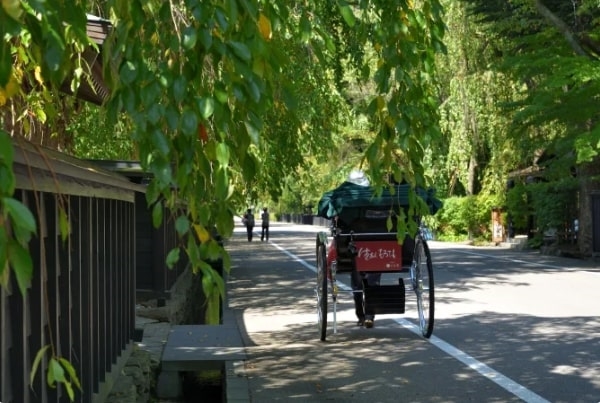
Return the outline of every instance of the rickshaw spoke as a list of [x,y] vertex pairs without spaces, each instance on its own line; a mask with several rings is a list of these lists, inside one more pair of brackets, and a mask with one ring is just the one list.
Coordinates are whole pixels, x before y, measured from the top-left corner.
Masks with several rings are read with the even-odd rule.
[[327,275],[327,269],[326,246],[321,242],[319,242],[317,248],[317,282],[316,287],[318,319],[318,324],[320,335],[320,340],[324,342],[326,338],[327,320],[327,288],[328,290],[327,284],[328,280]]
[[418,322],[423,336],[428,338],[432,335],[434,320],[434,294],[433,271],[432,263],[430,253],[426,243],[419,235],[416,241],[413,262],[411,269],[411,279],[417,300]]

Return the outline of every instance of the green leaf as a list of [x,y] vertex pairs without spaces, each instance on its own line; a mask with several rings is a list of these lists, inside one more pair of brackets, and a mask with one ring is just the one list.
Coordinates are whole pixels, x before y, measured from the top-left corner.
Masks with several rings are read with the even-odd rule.
[[246,81],[249,94],[253,101],[257,103],[260,101],[261,93],[260,89],[258,85],[255,80],[251,77],[249,77]]
[[301,17],[300,22],[301,42],[307,42],[309,41],[311,36],[312,28],[310,21],[304,13]]
[[229,24],[227,16],[222,8],[216,8],[215,12],[215,16],[216,20],[222,31],[226,32],[229,28]]
[[230,22],[231,21],[237,21],[238,19],[238,9],[236,0],[228,0],[226,5],[226,9],[228,13]]
[[156,202],[158,199],[160,195],[160,191],[159,190],[157,181],[152,180],[150,183],[146,188],[146,192],[145,194],[147,205],[149,206]]
[[171,269],[176,265],[180,258],[180,249],[178,248],[173,248],[168,254],[166,259],[166,263],[169,269]]
[[259,130],[251,123],[247,121],[246,120],[245,125],[246,129],[248,133],[248,134],[254,143],[256,144],[259,142],[260,134]]
[[192,110],[187,109],[182,113],[181,124],[181,129],[183,134],[187,136],[193,136],[197,133],[199,124],[197,116]]
[[189,50],[190,49],[194,48],[195,45],[197,40],[197,33],[195,28],[190,26],[189,26],[185,28],[184,27],[183,34],[182,43],[184,48]]
[[182,236],[188,233],[188,232],[190,228],[190,223],[189,218],[184,215],[180,215],[177,219],[175,223],[175,227],[178,234]]
[[22,227],[17,225],[13,225],[12,229],[13,231],[13,238],[20,244],[24,246],[28,245],[31,238],[32,232],[27,230]]
[[64,208],[59,208],[59,225],[61,238],[64,243],[67,239],[70,233],[70,228],[68,216]]
[[220,86],[216,84],[214,91],[214,93],[216,97],[218,102],[225,104],[228,102],[228,94],[226,90]]
[[[57,381],[55,382],[63,383],[67,381],[65,377],[65,372],[63,368],[60,364],[59,361],[54,358],[51,358],[49,362],[49,366],[48,370],[49,374],[52,373],[53,380]],[[49,382],[49,386],[53,386]]]
[[8,167],[12,166],[14,159],[14,150],[12,145],[12,141],[10,135],[6,132],[0,129],[0,162]]
[[192,266],[192,270],[196,275],[197,271],[197,266],[200,260],[200,252],[197,244],[194,237],[190,236],[188,239],[186,251],[189,259]]
[[241,59],[246,62],[249,62],[251,59],[251,52],[247,45],[243,43],[235,41],[230,41],[229,45],[232,49],[235,55]]
[[137,93],[134,87],[126,87],[121,91],[122,101],[126,111],[132,114],[136,114],[137,102]]
[[401,118],[396,121],[396,129],[398,133],[398,134],[402,136],[407,134],[408,128],[408,127],[405,120]]
[[161,105],[157,103],[153,103],[148,109],[146,115],[146,116],[148,120],[152,125],[156,125],[162,117],[163,109],[162,105]]
[[224,255],[222,256],[222,260],[223,268],[224,272],[229,273],[231,268],[231,258],[229,254],[228,254],[226,250],[224,250]]
[[41,107],[34,107],[34,114],[38,120],[42,123],[46,123],[47,119],[48,119],[47,116],[46,111]]
[[9,196],[13,194],[16,186],[16,182],[11,166],[7,166],[3,164],[0,164],[0,196],[4,195]]
[[240,0],[239,2],[249,15],[254,15],[258,14],[257,4],[254,2],[247,0]]
[[46,64],[51,72],[56,72],[60,69],[65,51],[65,45],[62,39],[59,34],[55,30],[51,28],[45,32],[47,43],[43,50],[45,50],[44,57]]
[[24,243],[28,242],[30,233],[36,233],[36,224],[34,216],[28,208],[19,201],[13,198],[5,197],[2,202],[14,226],[17,227],[25,238],[20,240]]
[[227,171],[223,168],[218,168],[215,173],[215,197],[219,200],[226,200],[229,193],[229,183]]
[[224,283],[222,277],[209,265],[202,261],[203,265],[201,266],[202,272],[202,282],[203,290],[207,298],[208,304],[206,312],[206,322],[210,324],[218,324],[220,320],[220,300],[224,293]]
[[[59,360],[64,369],[66,370],[72,382],[81,390],[81,385],[76,373],[75,369],[69,361],[64,358],[60,357]],[[72,396],[70,400],[73,400]]]
[[43,358],[47,351],[51,346],[50,345],[46,345],[39,350],[38,351],[34,360],[32,364],[32,367],[30,373],[30,385],[33,385],[34,380],[39,366]]
[[159,228],[162,223],[163,219],[163,206],[161,202],[158,202],[154,204],[152,211],[152,217],[154,228]]
[[228,146],[224,143],[219,143],[216,150],[217,154],[216,156],[219,163],[222,167],[226,167],[229,165],[230,157],[230,151]]
[[161,87],[157,80],[152,80],[149,84],[142,87],[139,94],[142,101],[145,105],[149,105],[153,106],[158,105],[158,100],[161,94]]
[[173,130],[174,131],[177,129],[179,121],[179,114],[178,110],[173,107],[170,104],[166,111],[166,118],[169,129]]
[[212,45],[212,41],[213,39],[210,29],[206,28],[200,31],[200,36],[199,38],[205,52],[208,52]]
[[26,249],[17,242],[13,240],[9,240],[8,249],[8,261],[14,272],[22,296],[26,296],[26,291],[30,284],[33,272],[33,263],[30,255],[27,249]]
[[63,385],[66,390],[69,397],[71,401],[73,401],[75,396],[73,388],[70,382],[65,380],[63,383]]
[[170,149],[168,140],[163,132],[157,129],[152,131],[151,135],[152,143],[157,151],[164,157],[168,156]]
[[249,157],[243,159],[243,170],[244,178],[249,181],[251,181],[254,177],[256,174],[257,169],[257,165],[254,159]]
[[179,76],[173,80],[172,86],[173,94],[173,95],[176,102],[181,102],[184,100],[186,93],[188,83],[184,76]]
[[152,171],[154,174],[156,179],[161,187],[166,187],[171,185],[173,179],[171,166],[169,162],[162,159],[160,159],[155,161],[152,165]]
[[209,119],[212,115],[214,111],[214,109],[215,103],[213,98],[211,97],[200,97],[198,100],[198,104],[199,110],[203,119]]
[[131,61],[127,61],[121,66],[120,73],[120,77],[122,81],[125,85],[129,85],[134,82],[137,76],[137,71],[136,67]]
[[218,275],[206,261],[200,261],[198,266],[201,272],[202,278],[202,288],[204,293],[206,297],[210,297],[214,292],[214,288],[215,282],[214,284],[213,278]]
[[340,12],[346,23],[349,27],[354,27],[356,21],[355,17],[351,8],[346,2],[347,1],[340,1],[338,5],[340,10]]
[[212,261],[217,261],[220,257],[221,253],[223,249],[219,244],[218,242],[213,239],[211,239],[208,245],[207,256],[208,259]]

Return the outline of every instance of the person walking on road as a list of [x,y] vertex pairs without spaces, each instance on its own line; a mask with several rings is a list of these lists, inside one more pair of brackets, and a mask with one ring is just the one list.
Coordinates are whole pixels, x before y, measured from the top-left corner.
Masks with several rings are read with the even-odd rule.
[[243,222],[246,227],[247,231],[247,234],[248,242],[251,242],[253,237],[253,230],[255,223],[254,214],[253,216],[252,209],[249,208],[243,217]]
[[266,237],[266,241],[270,240],[269,239],[269,213],[267,208],[265,207],[261,215],[262,223],[261,241],[263,241]]

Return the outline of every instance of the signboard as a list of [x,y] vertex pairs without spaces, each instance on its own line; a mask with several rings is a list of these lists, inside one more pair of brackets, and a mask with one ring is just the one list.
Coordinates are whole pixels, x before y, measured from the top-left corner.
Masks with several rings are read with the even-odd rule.
[[498,244],[504,241],[504,229],[502,223],[501,210],[495,207],[492,211],[492,242]]
[[357,249],[356,264],[357,270],[362,271],[397,271],[401,270],[402,262],[402,249],[396,240],[387,240],[383,241],[355,241]]

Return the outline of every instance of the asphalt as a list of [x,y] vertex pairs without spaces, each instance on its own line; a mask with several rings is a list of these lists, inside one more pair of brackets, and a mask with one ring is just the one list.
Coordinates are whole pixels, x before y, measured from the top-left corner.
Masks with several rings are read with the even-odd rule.
[[[264,309],[265,303],[264,299],[277,292],[273,289],[254,293],[256,284],[248,284],[254,281],[250,278],[252,269],[257,273],[271,270],[272,262],[261,261],[264,254],[275,249],[267,243],[260,240],[260,226],[255,227],[253,242],[247,242],[245,228],[238,217],[234,234],[225,246],[231,255],[232,263],[232,275],[226,277],[227,291],[224,314],[224,324],[235,324],[244,342],[246,353],[249,358],[258,344],[278,348],[273,338],[260,339],[262,333],[271,334],[269,327],[271,318],[260,319],[261,314],[244,317],[246,310]],[[286,400],[285,392],[277,388],[273,389],[258,387],[257,384],[269,383],[269,372],[265,371],[258,376],[263,379],[257,380],[256,371],[248,370],[249,360],[227,361],[225,367],[225,388],[226,402],[233,403]],[[168,322],[137,316],[136,327],[144,329],[142,341],[137,343],[138,348],[149,352],[153,361],[161,363],[169,336],[173,330],[173,326]],[[272,223],[272,227],[285,226],[307,233],[307,237],[313,237],[318,231],[327,231],[326,227],[284,223]],[[158,399],[157,403],[183,403],[182,399]],[[311,332],[308,337],[310,343],[317,339],[316,332]],[[255,298],[249,298],[248,293],[252,293]],[[277,236],[276,231],[272,236]],[[281,260],[281,256],[275,258]]]
[[[268,368],[257,368],[265,352],[276,357],[269,365],[283,365],[289,354],[291,361],[286,361],[287,368],[297,365],[292,356],[302,349],[313,350],[321,345],[317,340],[315,328],[310,324],[308,332],[305,325],[289,322],[298,319],[299,311],[306,310],[307,305],[312,313],[313,295],[306,294],[313,289],[302,284],[303,269],[290,268],[286,265],[281,267],[294,273],[287,281],[281,273],[274,272],[282,262],[282,254],[266,242],[260,241],[260,226],[255,227],[253,242],[247,242],[244,227],[238,218],[234,236],[225,243],[232,260],[232,272],[226,279],[227,296],[225,306],[224,323],[235,324],[245,345],[246,360],[230,361],[226,363],[225,393],[227,402],[234,403],[240,402],[285,401],[294,393],[301,397],[305,390],[291,390],[292,381],[286,386],[268,386],[275,382],[282,382],[281,379],[271,379]],[[169,323],[138,317],[135,324],[144,329],[143,340],[138,344],[139,348],[148,351],[154,360],[160,361],[172,327]],[[307,232],[307,237],[311,237],[319,231],[327,230],[323,227],[277,223],[271,226],[289,226]],[[318,382],[310,381],[302,383],[295,379],[298,384],[313,388],[319,388]],[[289,329],[297,329],[297,333],[292,333],[293,343],[280,338],[290,337]],[[183,400],[159,400],[160,403],[175,403]],[[296,376],[301,377],[306,376],[299,367]],[[274,280],[272,284],[263,284],[265,278]],[[285,289],[278,289],[273,284],[284,284]],[[274,309],[269,309],[269,304],[275,305],[281,313]],[[354,394],[352,400],[366,398]],[[357,332],[349,326],[345,332]],[[292,296],[294,286],[298,291]],[[325,400],[337,400],[333,396]],[[278,348],[286,351],[276,352]]]

